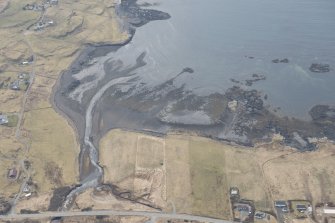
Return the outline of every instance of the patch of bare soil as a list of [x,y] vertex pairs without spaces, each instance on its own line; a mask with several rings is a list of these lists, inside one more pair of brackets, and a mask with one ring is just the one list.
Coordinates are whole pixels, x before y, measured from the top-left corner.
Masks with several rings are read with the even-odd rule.
[[103,189],[102,191],[95,191],[97,190],[90,189],[79,195],[76,199],[76,201],[72,208],[74,210],[94,209],[101,210],[106,210],[110,209],[115,210],[124,210],[145,211],[155,211],[157,210],[148,206],[115,196],[111,193],[111,191],[107,189]]
[[5,214],[10,210],[11,206],[9,202],[3,198],[0,197],[0,214]]
[[50,203],[48,209],[48,211],[58,211],[59,209],[62,205],[65,200],[67,195],[69,194],[72,189],[71,187],[67,186],[65,187],[63,187],[55,189],[53,193],[53,197],[51,198]]
[[56,163],[52,162],[48,162],[45,166],[45,175],[48,179],[51,182],[56,186],[61,186],[63,181],[63,175],[62,170]]
[[52,195],[51,191],[50,193],[39,194],[38,196],[29,198],[30,199],[24,199],[17,203],[16,208],[16,212],[18,213],[22,210],[28,210],[28,209],[32,210],[47,211]]

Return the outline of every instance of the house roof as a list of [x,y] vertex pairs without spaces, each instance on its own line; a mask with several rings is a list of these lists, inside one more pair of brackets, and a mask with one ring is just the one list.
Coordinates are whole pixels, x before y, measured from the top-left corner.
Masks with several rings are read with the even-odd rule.
[[11,168],[13,169],[10,169],[8,173],[8,177],[12,177],[10,178],[15,177],[16,177],[17,173],[17,172],[16,168]]
[[287,205],[286,201],[275,201],[275,206],[284,206],[282,207],[286,206],[287,206]]
[[0,124],[4,124],[8,123],[8,119],[7,116],[3,115],[0,115]]

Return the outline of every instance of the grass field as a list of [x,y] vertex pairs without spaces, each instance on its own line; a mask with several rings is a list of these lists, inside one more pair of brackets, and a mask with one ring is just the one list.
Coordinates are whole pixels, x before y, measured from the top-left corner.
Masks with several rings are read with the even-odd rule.
[[39,16],[39,15],[32,11],[26,10],[22,10],[22,9],[27,3],[26,1],[16,0],[10,0],[9,5],[9,6],[4,12],[0,14],[1,15],[0,24],[0,28],[18,28],[22,26],[28,25],[34,22]]
[[[207,152],[203,148],[205,142],[191,139],[186,139],[170,136],[165,139],[158,138],[136,133],[127,133],[119,130],[115,130],[110,133],[102,140],[100,153],[101,163],[104,167],[105,173],[105,182],[114,183],[121,187],[125,187],[122,182],[113,180],[116,176],[127,173],[128,189],[139,187],[144,187],[145,183],[139,184],[136,172],[141,169],[150,169],[154,174],[154,170],[161,170],[164,174],[156,185],[160,186],[159,195],[155,192],[155,197],[165,209],[171,208],[170,202],[177,208],[178,212],[191,213],[217,217],[230,218],[227,193],[228,189],[226,184],[222,162],[223,155],[218,148],[213,148],[213,151]],[[125,168],[123,171],[121,163]]]
[[1,140],[0,147],[0,197],[3,196],[8,197],[14,195],[20,187],[19,181],[9,181],[7,178],[8,170],[14,167],[19,166],[17,161],[22,157],[22,146],[13,136],[15,133],[15,129],[10,127],[0,126],[0,142]]
[[[29,152],[29,159],[31,160],[34,171],[33,179],[38,183],[40,192],[48,192],[53,188],[65,185],[70,185],[76,183],[78,175],[78,167],[77,158],[79,151],[79,147],[76,141],[75,136],[64,119],[51,108],[46,109],[31,111],[26,113],[24,127],[28,129],[31,135],[31,144]],[[61,174],[58,179],[53,180],[49,177],[47,172],[48,166],[61,169]]]
[[225,158],[225,151],[221,149],[219,144],[214,143],[208,144],[212,142],[206,140],[202,140],[198,138],[192,137],[189,140],[188,150],[189,152],[189,158],[191,181],[191,192],[193,200],[192,205],[192,213],[194,213],[205,216],[221,217],[226,219],[230,218],[229,200],[227,192],[229,187],[227,183],[224,165],[225,165],[224,156]]
[[335,179],[332,177],[335,173],[335,156],[334,145],[325,144],[321,144],[319,150],[306,153],[295,153],[285,157],[276,159],[268,163],[264,167],[264,171],[273,195],[274,199],[306,200],[310,200],[314,205],[319,202],[327,202],[335,200]]
[[14,196],[17,191],[19,190],[20,186],[20,181],[11,181],[7,179],[8,170],[11,168],[18,166],[16,162],[9,158],[9,160],[7,157],[7,159],[2,156],[0,158],[0,169],[1,167],[0,176],[0,197],[9,197]]
[[[312,201],[330,201],[335,199],[334,194],[333,182],[331,176],[334,172],[335,166],[333,153],[334,145],[325,143],[320,145],[320,149],[314,152],[306,153],[300,153],[288,147],[275,143],[254,148],[245,148],[237,146],[232,146],[208,139],[194,136],[171,134],[163,138],[159,138],[137,133],[118,130],[113,130],[102,139],[100,149],[100,159],[105,171],[105,181],[128,189],[135,188],[136,176],[135,172],[139,165],[152,169],[156,169],[160,166],[166,177],[162,179],[160,186],[162,191],[166,191],[166,198],[161,194],[165,210],[171,210],[173,203],[178,213],[190,213],[227,219],[231,218],[228,194],[231,186],[239,187],[242,198],[254,201],[256,209],[268,211],[272,211],[273,199],[311,199],[305,195],[311,194]],[[123,184],[121,179],[127,178],[128,184]],[[304,179],[312,183],[305,184]],[[289,177],[289,173],[294,174]]]

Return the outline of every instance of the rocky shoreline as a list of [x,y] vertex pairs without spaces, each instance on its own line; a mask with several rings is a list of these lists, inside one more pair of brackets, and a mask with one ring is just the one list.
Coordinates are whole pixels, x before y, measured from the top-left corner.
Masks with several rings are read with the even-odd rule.
[[[321,138],[326,137],[331,140],[335,140],[334,129],[334,117],[330,116],[326,118],[328,124],[324,124],[320,118],[316,119],[319,105],[311,109],[312,121],[306,121],[285,117],[280,117],[268,110],[264,103],[266,96],[255,90],[246,90],[238,84],[236,80],[232,80],[234,85],[223,94],[218,93],[205,96],[198,96],[185,89],[183,85],[175,84],[181,74],[176,74],[175,78],[167,81],[153,88],[148,87],[141,83],[136,75],[126,83],[119,84],[111,87],[98,103],[94,111],[93,119],[94,123],[92,136],[93,142],[97,146],[101,137],[112,128],[120,128],[138,131],[156,132],[160,134],[165,134],[170,131],[188,131],[195,132],[200,135],[222,140],[230,141],[240,144],[251,146],[257,142],[271,140],[273,134],[279,134],[283,136],[285,144],[295,147],[302,151],[315,149],[315,144],[311,138]],[[110,80],[133,75],[132,72],[145,65],[145,53],[137,59],[137,64],[132,67],[125,68],[113,61],[106,61],[102,66],[107,75],[97,82],[96,86],[85,93],[80,103],[67,97],[78,87],[91,81],[93,77],[77,81],[73,76],[90,67],[95,58],[101,57],[112,51],[116,51],[123,44],[115,46],[89,46],[62,76],[60,87],[55,95],[56,105],[73,120],[77,128],[80,140],[82,140],[83,131],[85,106],[97,89]],[[167,14],[153,10],[143,10],[137,5],[135,0],[123,2],[117,9],[119,15],[127,16],[133,35],[135,31],[135,27],[146,24],[150,19],[169,19]],[[266,80],[265,76],[255,73],[250,80],[246,80],[244,85],[251,86],[254,82]],[[288,59],[277,59],[273,62],[287,63]],[[191,75],[192,72],[186,72],[181,75]],[[330,111],[334,108],[329,107]]]
[[[335,118],[332,114],[333,110],[332,106],[318,105],[312,108],[310,112],[313,121],[306,121],[285,117],[280,117],[269,111],[265,105],[266,96],[255,90],[246,90],[239,86],[234,86],[222,94],[217,93],[206,96],[198,96],[187,90],[182,86],[175,85],[180,74],[176,74],[176,78],[167,81],[153,88],[148,87],[140,83],[136,76],[128,81],[111,87],[98,103],[93,114],[94,123],[92,136],[94,144],[98,145],[100,138],[111,129],[118,128],[140,131],[155,132],[159,134],[165,134],[171,131],[179,131],[194,132],[200,135],[220,140],[231,141],[239,144],[251,146],[260,141],[269,141],[275,133],[283,136],[285,144],[295,147],[302,151],[315,149],[316,145],[312,139],[326,137],[331,140],[335,139],[334,130]],[[69,109],[68,113],[78,120],[78,126],[83,124],[79,117],[84,117],[85,103],[95,91],[93,90],[86,92],[81,104],[72,100],[63,98],[75,89],[74,82],[79,82],[64,74],[64,79],[58,95],[59,99],[67,102],[68,107],[63,109]],[[104,83],[110,80],[122,77],[130,77],[132,72],[138,68],[145,65],[144,59],[145,55],[137,59],[137,64],[130,68],[113,70],[113,61],[104,65],[108,74],[99,82]],[[262,79],[255,75],[255,80]],[[182,75],[190,75],[188,72]]]

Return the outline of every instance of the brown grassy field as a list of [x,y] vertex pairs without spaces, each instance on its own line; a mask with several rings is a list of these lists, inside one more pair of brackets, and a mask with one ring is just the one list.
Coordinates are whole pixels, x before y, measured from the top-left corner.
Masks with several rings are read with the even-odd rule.
[[[112,183],[129,190],[136,190],[137,177],[135,173],[139,165],[152,169],[160,167],[165,176],[160,183],[161,191],[166,191],[166,198],[160,193],[161,199],[166,202],[161,204],[163,209],[171,211],[173,203],[178,213],[190,213],[227,219],[231,218],[228,192],[230,187],[235,186],[239,188],[242,198],[253,200],[257,209],[271,211],[274,199],[311,199],[316,202],[335,200],[332,175],[335,167],[333,152],[335,145],[328,143],[321,144],[318,151],[306,153],[301,153],[277,143],[250,148],[229,145],[208,139],[194,136],[171,134],[163,138],[159,138],[137,133],[118,130],[113,130],[102,139],[100,149],[100,159],[105,171],[104,179],[106,183]],[[123,183],[125,178],[127,183]]]
[[[139,189],[148,188],[147,192],[151,193],[149,198],[154,197],[151,201],[156,202],[164,209],[171,209],[171,202],[179,212],[190,213],[219,217],[230,218],[227,193],[228,189],[223,174],[223,168],[218,167],[221,162],[222,154],[213,147],[213,151],[208,153],[202,149],[202,143],[191,139],[168,137],[165,139],[158,138],[136,133],[126,133],[122,131],[116,130],[108,134],[101,142],[101,163],[104,167],[105,171],[105,182],[114,183],[120,187],[135,191]],[[139,170],[147,169],[147,179],[155,179],[150,183],[146,182],[136,174]],[[112,180],[116,178],[121,179],[120,174],[128,173],[126,177],[128,182],[127,186],[121,181]],[[157,171],[161,171],[164,176],[157,178],[152,177]],[[126,162],[127,164],[124,172],[123,167]]]
[[27,4],[25,1],[15,0],[10,0],[8,8],[0,14],[1,15],[0,24],[0,28],[7,28],[5,29],[12,28],[18,28],[21,26],[29,25],[31,23],[40,16],[32,11],[27,10],[23,11],[22,8]]
[[293,200],[297,199],[308,200],[312,201],[314,205],[320,202],[327,202],[335,200],[335,180],[333,176],[335,175],[335,154],[334,145],[326,144],[321,144],[319,150],[306,153],[294,153],[288,156],[278,158],[269,162],[264,165],[264,172],[272,194],[274,199],[289,199]]
[[[31,144],[29,152],[29,157],[34,168],[33,179],[38,183],[40,192],[48,192],[52,188],[72,184],[76,181],[78,175],[77,166],[78,166],[76,158],[78,153],[78,145],[76,141],[75,136],[64,119],[51,108],[47,109],[35,110],[26,113],[24,126],[29,129],[31,136]],[[57,167],[61,169],[61,174],[59,179],[50,179],[47,172],[48,166],[56,168]],[[58,130],[62,128],[62,132]]]
[[8,197],[16,193],[20,187],[19,181],[11,181],[7,179],[8,169],[15,167],[19,167],[18,161],[23,157],[21,152],[23,149],[21,145],[13,136],[15,133],[15,128],[6,127],[4,126],[0,126],[0,142],[1,140],[0,147],[0,196]]

